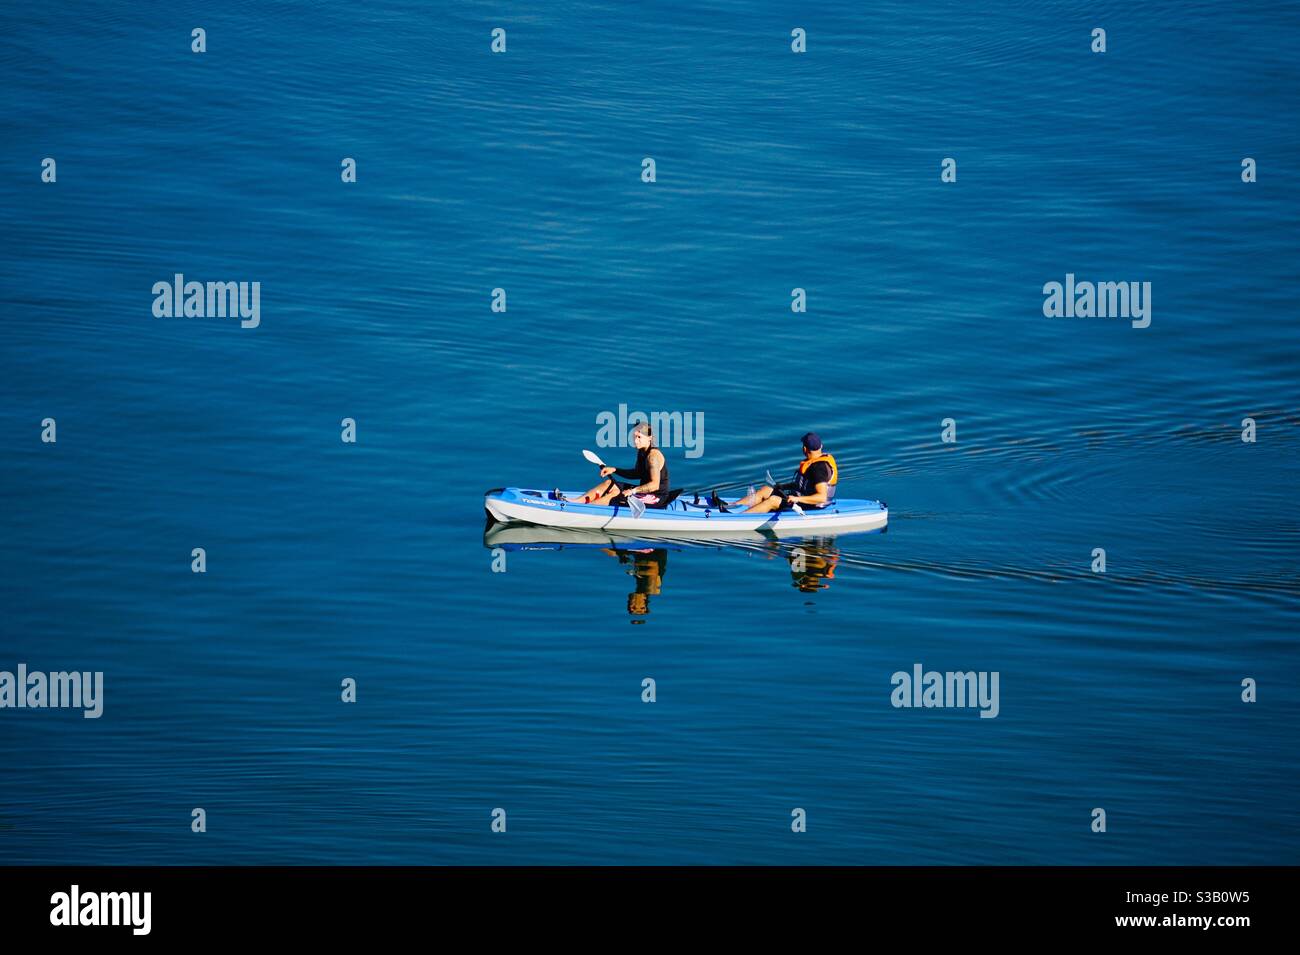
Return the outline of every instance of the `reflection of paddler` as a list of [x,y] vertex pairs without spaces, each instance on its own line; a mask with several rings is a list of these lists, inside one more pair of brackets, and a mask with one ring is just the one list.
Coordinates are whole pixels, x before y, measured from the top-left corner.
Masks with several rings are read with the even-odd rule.
[[793,548],[786,556],[790,563],[793,586],[804,592],[813,592],[828,588],[839,559],[839,553],[837,549],[829,545],[804,542]]
[[649,596],[657,595],[661,592],[664,576],[666,572],[667,549],[650,549],[632,552],[624,550],[606,549],[606,552],[617,558],[621,564],[630,565],[630,572],[636,580],[635,590],[628,596],[628,613],[635,616],[643,616],[649,613]]

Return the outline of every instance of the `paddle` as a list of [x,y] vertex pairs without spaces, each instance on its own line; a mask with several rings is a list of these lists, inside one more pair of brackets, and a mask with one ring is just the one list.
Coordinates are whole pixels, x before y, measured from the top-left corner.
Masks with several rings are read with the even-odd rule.
[[[631,511],[634,518],[640,518],[644,513],[646,509],[646,505],[634,496],[625,496],[628,506]],[[608,466],[593,452],[584,448],[582,452],[585,459],[601,468]]]

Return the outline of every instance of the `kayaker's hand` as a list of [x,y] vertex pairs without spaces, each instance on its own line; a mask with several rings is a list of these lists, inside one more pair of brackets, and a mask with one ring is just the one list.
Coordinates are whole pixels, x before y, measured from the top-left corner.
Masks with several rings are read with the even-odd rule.
[[599,473],[601,477],[607,477],[613,474],[616,469],[612,467],[607,466],[602,468]]

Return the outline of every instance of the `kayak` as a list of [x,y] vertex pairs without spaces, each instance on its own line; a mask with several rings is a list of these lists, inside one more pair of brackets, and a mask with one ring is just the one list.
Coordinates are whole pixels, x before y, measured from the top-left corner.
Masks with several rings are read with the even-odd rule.
[[694,537],[758,532],[780,536],[801,536],[883,528],[888,522],[888,510],[884,502],[861,499],[837,499],[824,508],[805,507],[802,514],[789,510],[758,514],[723,512],[703,499],[679,497],[664,508],[647,507],[639,517],[627,506],[612,507],[577,503],[584,491],[552,491],[516,488],[497,488],[485,494],[485,508],[490,518],[501,523],[521,523],[547,527],[645,533],[685,534]]

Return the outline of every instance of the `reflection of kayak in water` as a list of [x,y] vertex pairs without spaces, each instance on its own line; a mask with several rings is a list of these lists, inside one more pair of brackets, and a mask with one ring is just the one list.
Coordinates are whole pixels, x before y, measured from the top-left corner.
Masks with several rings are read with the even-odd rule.
[[[807,594],[830,587],[840,563],[840,549],[834,536],[779,538],[753,530],[709,538],[690,538],[668,535],[653,537],[648,534],[609,534],[601,530],[578,530],[570,528],[543,528],[530,524],[492,524],[484,532],[484,547],[501,548],[505,551],[599,551],[619,558],[620,563],[629,564],[637,581],[637,592],[628,599],[628,613],[646,613],[646,596],[660,592],[669,552],[735,550],[788,561],[793,585]],[[888,529],[878,528],[864,533],[881,534]],[[633,609],[633,604],[640,604],[641,610]]]
[[[681,549],[690,546],[692,542],[667,536],[655,538],[643,536],[612,534],[601,531],[550,527],[518,523],[494,523],[484,531],[484,546],[490,548],[502,548],[509,551],[581,549],[620,550]],[[764,536],[753,532],[752,539],[761,540]]]
[[484,533],[484,546],[514,550],[613,549],[622,550],[637,550],[660,549],[680,550],[702,547],[716,547],[731,543],[759,543],[773,540],[772,533],[738,530],[721,537],[694,538],[682,533],[623,532],[576,528],[554,527],[521,523],[506,523],[490,522]]
[[528,551],[558,551],[572,548],[598,552],[614,557],[635,580],[634,590],[627,597],[627,612],[635,617],[643,617],[650,612],[649,597],[660,594],[666,574],[669,550],[680,550],[690,544],[669,539],[649,540],[616,536],[600,532],[549,528],[530,525],[495,523],[484,531],[484,547],[515,552]]
[[[774,541],[771,532],[749,531],[736,531],[723,536],[692,538],[684,534],[613,533],[597,530],[549,527],[517,523],[491,523],[484,532],[484,547],[499,548],[509,551],[584,549],[647,550],[653,549],[684,550],[695,548],[715,548],[730,544],[751,545]],[[783,538],[789,545],[798,546],[801,538]],[[877,528],[874,533],[880,533],[885,528]]]
[[[620,534],[594,530],[543,527],[534,525],[492,523],[485,530],[483,543],[486,548],[516,552],[578,550],[597,551],[616,556],[638,580],[636,590],[629,597],[629,612],[635,614],[648,613],[647,597],[660,593],[669,551],[714,550],[735,550],[788,561],[794,587],[807,593],[827,589],[841,559],[835,536],[785,537],[778,539],[772,534],[755,531],[695,539],[678,535]],[[887,529],[882,527],[863,533],[880,534]]]
[[563,492],[558,500],[553,492],[515,488],[490,490],[485,497],[485,507],[491,518],[504,523],[523,523],[554,528],[580,529],[642,533],[646,532],[705,537],[761,532],[767,536],[802,536],[881,528],[888,523],[888,510],[882,501],[839,499],[820,509],[805,508],[802,513],[791,510],[754,514],[721,511],[704,500],[678,498],[663,508],[647,508],[638,517],[626,506],[587,505],[564,499],[581,497],[582,491]]

